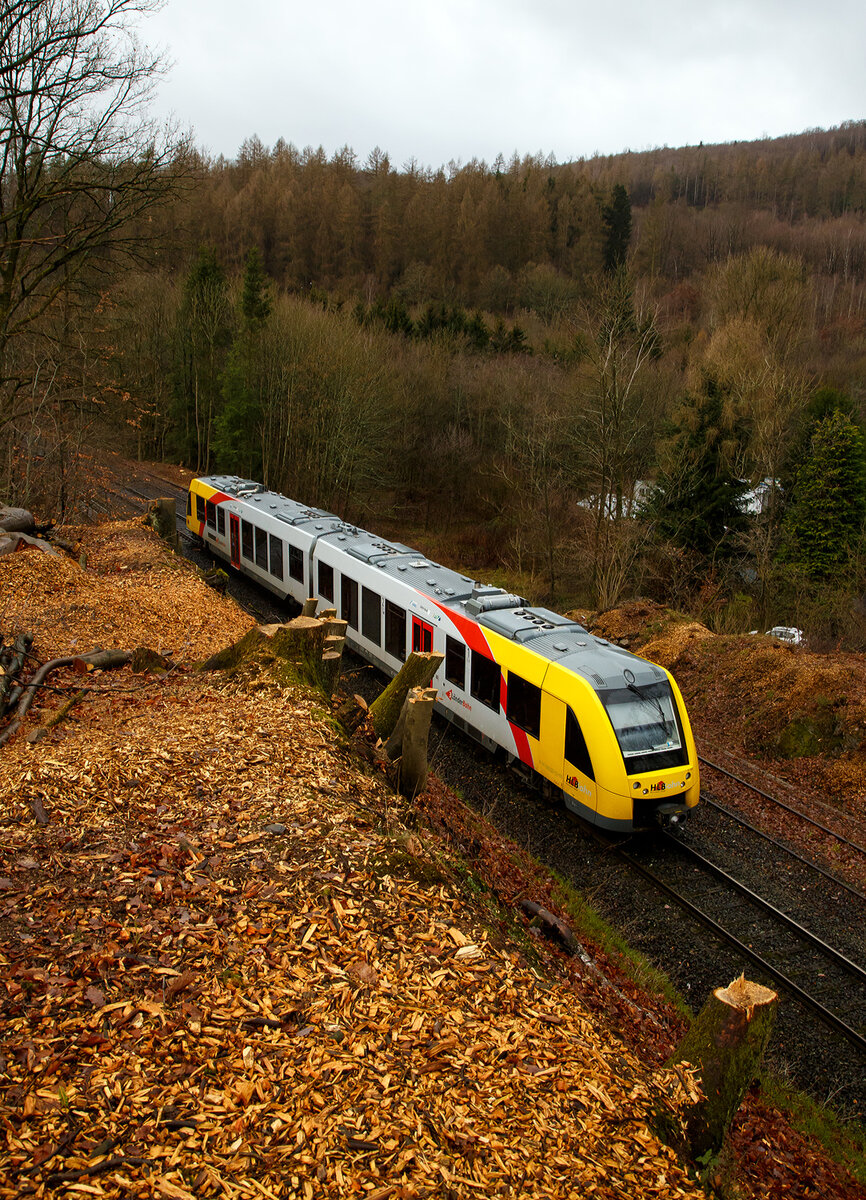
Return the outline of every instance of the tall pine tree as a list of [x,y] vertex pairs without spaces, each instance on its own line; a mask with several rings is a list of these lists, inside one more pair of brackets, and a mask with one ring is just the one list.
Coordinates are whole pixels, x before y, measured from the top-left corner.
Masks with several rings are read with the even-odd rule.
[[223,408],[217,421],[214,440],[217,464],[222,469],[260,480],[263,474],[263,453],[261,441],[264,395],[262,352],[263,333],[271,311],[267,277],[264,272],[258,250],[254,247],[247,254],[240,306],[241,328],[233,346],[223,379]]
[[669,436],[661,451],[662,467],[658,474],[656,488],[644,507],[643,515],[652,522],[658,538],[709,557],[726,553],[733,533],[745,528],[746,519],[741,507],[746,485],[736,477],[734,465],[745,436],[745,429],[726,410],[723,391],[715,379],[709,376],[704,379],[700,392],[686,397],[668,431]]
[[848,564],[852,553],[862,537],[866,512],[866,458],[862,433],[845,412],[838,408],[816,424],[808,454],[796,475],[793,499],[785,518],[783,559],[800,564],[813,578],[827,578]]
[[624,185],[616,184],[613,189],[610,203],[602,207],[602,220],[605,231],[605,238],[603,250],[603,265],[606,272],[613,273],[625,265],[632,229],[632,218],[630,197]]

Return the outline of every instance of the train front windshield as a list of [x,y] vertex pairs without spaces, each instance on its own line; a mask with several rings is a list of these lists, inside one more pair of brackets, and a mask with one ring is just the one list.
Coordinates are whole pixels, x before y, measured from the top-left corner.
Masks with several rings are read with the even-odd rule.
[[669,684],[663,681],[651,684],[611,690],[603,694],[602,698],[615,732],[629,775],[683,765],[686,761],[683,735],[675,702]]

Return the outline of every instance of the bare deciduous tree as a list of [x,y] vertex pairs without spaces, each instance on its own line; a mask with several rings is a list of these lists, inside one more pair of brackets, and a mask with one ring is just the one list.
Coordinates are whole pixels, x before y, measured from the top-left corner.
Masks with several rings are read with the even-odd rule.
[[61,297],[68,307],[81,298],[84,281],[105,270],[114,254],[139,250],[143,240],[140,219],[151,206],[171,194],[184,158],[185,142],[170,129],[159,130],[146,116],[145,107],[163,64],[140,44],[134,31],[137,18],[157,8],[160,0],[0,0],[0,429],[40,400],[33,388],[33,362],[57,355],[57,321],[50,327],[41,320]]

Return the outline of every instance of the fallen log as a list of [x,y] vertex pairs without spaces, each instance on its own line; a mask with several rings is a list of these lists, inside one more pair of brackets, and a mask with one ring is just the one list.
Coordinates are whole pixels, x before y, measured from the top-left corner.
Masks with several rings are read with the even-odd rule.
[[72,663],[73,669],[79,674],[118,667],[125,665],[131,661],[132,653],[122,650],[104,650],[99,648],[82,655],[74,656]]
[[49,555],[59,556],[59,551],[45,539],[21,532],[10,532],[0,538],[0,556],[17,552],[25,547],[34,547]]
[[376,737],[382,739],[388,738],[395,728],[407,695],[413,687],[427,688],[437,670],[444,660],[444,655],[438,652],[412,652],[399,672],[370,707],[370,715]]
[[63,667],[73,667],[79,673],[125,665],[131,658],[131,654],[121,650],[107,650],[97,649],[82,655],[64,657],[50,660],[37,670],[32,677],[22,688],[22,695],[17,707],[15,719],[0,734],[0,746],[6,743],[19,729],[32,703],[39,688],[50,673]]
[[11,647],[4,648],[0,661],[4,672],[0,679],[0,715],[5,709],[9,704],[14,682],[23,668],[28,653],[32,644],[33,638],[32,634],[20,634],[15,640]]
[[686,1133],[693,1162],[717,1154],[722,1147],[728,1129],[760,1065],[772,1028],[778,1004],[778,995],[762,985],[748,981],[742,975],[725,988],[718,988],[711,995],[669,1061],[669,1066],[688,1061],[697,1069],[704,1095],[686,1115]]
[[583,949],[570,928],[563,920],[536,902],[524,899],[520,902],[520,906],[525,913],[532,918],[532,924],[543,930],[549,937],[558,942],[571,954],[578,954]]

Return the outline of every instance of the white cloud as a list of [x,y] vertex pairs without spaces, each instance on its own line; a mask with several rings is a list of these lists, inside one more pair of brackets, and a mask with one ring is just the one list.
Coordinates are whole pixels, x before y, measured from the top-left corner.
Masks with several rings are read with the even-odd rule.
[[866,115],[862,67],[866,9],[852,0],[832,0],[819,6],[800,0],[710,1],[698,6],[681,0],[625,1],[607,8],[581,0],[439,0],[436,4],[391,0],[325,0],[317,5],[306,2],[169,0],[165,10],[141,28],[145,40],[165,44],[176,65],[160,93],[160,108],[193,127],[198,144],[232,157],[244,139],[256,132],[267,145],[282,137],[299,145],[321,145],[330,153],[348,142],[362,158],[378,143],[398,166],[412,157],[429,165],[476,157],[492,160],[497,154],[553,152],[559,161],[600,151],[750,138],[834,124]]

